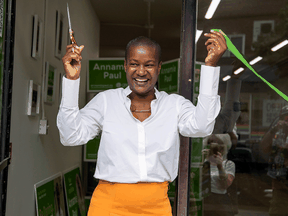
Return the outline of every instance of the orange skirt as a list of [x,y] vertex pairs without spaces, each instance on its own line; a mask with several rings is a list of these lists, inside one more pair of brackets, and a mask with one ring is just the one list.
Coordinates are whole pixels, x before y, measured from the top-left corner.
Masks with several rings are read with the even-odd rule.
[[172,211],[169,199],[167,194],[169,185],[168,181],[162,182],[150,182],[128,183],[114,183],[102,180],[99,180],[99,183],[93,193],[89,207],[88,216],[172,216]]

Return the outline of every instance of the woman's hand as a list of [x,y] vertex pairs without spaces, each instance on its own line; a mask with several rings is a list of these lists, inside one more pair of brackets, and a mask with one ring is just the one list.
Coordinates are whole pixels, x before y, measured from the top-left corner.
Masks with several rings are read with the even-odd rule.
[[216,154],[214,154],[215,162],[218,168],[222,168],[223,158],[222,154],[219,152],[218,151],[216,156]]
[[66,47],[66,53],[62,59],[62,60],[64,67],[65,72],[68,79],[75,80],[79,78],[81,69],[81,62],[82,58],[81,53],[84,48],[84,46],[83,45],[79,47],[75,44],[71,44]]
[[217,164],[215,165],[219,168],[218,169],[222,168],[222,164],[223,160],[222,154],[219,152],[218,151],[216,156],[216,154],[209,156],[208,161],[209,159],[210,163]]
[[209,37],[211,37],[206,41],[205,45],[207,48],[208,54],[205,60],[205,65],[207,66],[211,66],[216,67],[219,60],[225,52],[227,50],[227,46],[226,41],[224,37],[221,33],[214,31],[212,32],[211,30],[211,33],[205,33],[204,36]]

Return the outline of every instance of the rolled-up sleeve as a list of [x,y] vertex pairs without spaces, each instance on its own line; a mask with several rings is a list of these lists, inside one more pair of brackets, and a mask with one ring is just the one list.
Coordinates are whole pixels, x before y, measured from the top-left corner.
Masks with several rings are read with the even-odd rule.
[[200,86],[198,100],[196,108],[190,100],[185,99],[182,95],[179,98],[177,104],[179,108],[178,127],[179,132],[182,136],[189,137],[204,137],[211,134],[214,128],[215,120],[220,111],[221,106],[220,101],[220,97],[218,94],[219,79],[220,71],[220,67],[213,67],[201,65]]
[[68,146],[73,146],[85,144],[90,140],[96,137],[102,129],[104,116],[105,104],[106,104],[105,97],[104,93],[98,93],[94,98],[89,101],[85,107],[79,110],[78,101],[79,95],[80,77],[76,80],[71,80],[63,77],[62,86],[62,98],[59,110],[57,117],[57,126],[59,130],[60,136],[60,141],[63,145]]

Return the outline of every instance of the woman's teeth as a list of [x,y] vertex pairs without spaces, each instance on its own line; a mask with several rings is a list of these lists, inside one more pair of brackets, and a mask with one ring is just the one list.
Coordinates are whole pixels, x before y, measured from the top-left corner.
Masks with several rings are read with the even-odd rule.
[[136,81],[145,82],[149,80],[147,79],[139,79],[135,78]]

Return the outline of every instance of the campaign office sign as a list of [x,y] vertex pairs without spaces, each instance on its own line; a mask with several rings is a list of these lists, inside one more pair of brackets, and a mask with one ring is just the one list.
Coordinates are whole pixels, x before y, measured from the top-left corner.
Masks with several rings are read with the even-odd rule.
[[34,185],[36,201],[37,216],[66,216],[65,207],[62,179],[62,175],[63,174],[59,173],[38,183]]
[[264,126],[269,127],[273,121],[274,121],[276,117],[279,117],[282,107],[286,106],[287,104],[288,103],[284,100],[263,100],[263,111],[262,122],[262,126]]
[[85,198],[84,193],[82,187],[80,176],[80,170],[79,166],[74,168],[68,170],[68,171],[64,172],[64,184],[66,200],[68,215],[69,216],[85,216],[87,215],[87,211],[85,207]]
[[98,149],[99,149],[101,137],[101,133],[99,133],[95,138],[87,142],[87,143],[84,147],[84,161],[87,162],[96,162],[97,160]]
[[121,88],[119,87],[126,88],[128,85],[126,75],[124,67],[124,58],[102,58],[94,60],[90,60],[88,61],[88,65],[87,88],[87,92],[98,92],[110,89]]
[[162,63],[161,70],[158,79],[158,90],[160,91],[164,91],[170,94],[171,93],[179,93],[179,85],[180,63],[180,59],[174,59],[176,60],[172,60],[165,62]]

